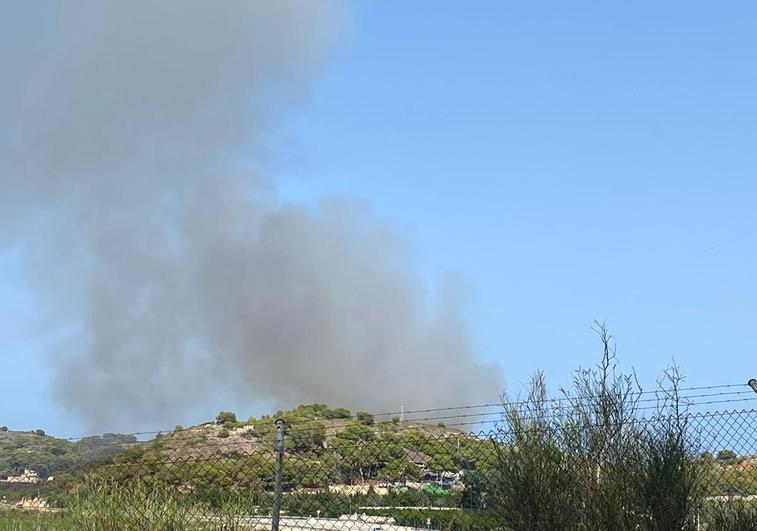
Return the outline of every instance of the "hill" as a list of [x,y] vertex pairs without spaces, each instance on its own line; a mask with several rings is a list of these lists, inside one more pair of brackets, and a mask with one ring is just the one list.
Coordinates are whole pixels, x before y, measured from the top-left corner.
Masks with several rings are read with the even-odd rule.
[[[492,443],[444,426],[400,421],[398,417],[381,422],[365,411],[352,415],[347,409],[311,404],[240,422],[232,412],[221,412],[214,421],[186,428],[180,426],[149,441],[140,441],[122,436],[107,435],[74,443],[41,435],[13,432],[14,452],[27,452],[24,464],[55,474],[55,479],[37,485],[0,485],[0,494],[13,501],[28,496],[32,486],[38,495],[54,504],[60,502],[73,492],[130,484],[137,488],[161,485],[197,503],[218,506],[240,495],[256,497],[256,504],[264,509],[271,502],[276,458],[275,418],[283,418],[286,423],[286,451],[284,471],[287,510],[295,514],[310,514],[316,495],[324,514],[348,512],[351,503],[378,506],[395,503],[407,506],[428,506],[432,495],[435,504],[458,506],[462,497],[469,496],[462,479],[473,485],[477,470],[482,470],[494,463]],[[392,494],[403,499],[369,498]],[[72,459],[78,451],[82,453],[82,459]],[[16,460],[12,465],[18,469],[22,461]]]
[[173,483],[201,491],[222,486],[261,485],[270,486],[275,458],[275,419],[282,418],[286,423],[286,472],[291,488],[322,488],[328,485],[361,484],[378,481],[393,484],[432,479],[440,481],[445,474],[454,476],[461,470],[477,466],[490,458],[491,448],[483,441],[460,431],[443,426],[401,421],[397,418],[378,422],[370,413],[360,412],[354,415],[344,408],[331,408],[322,404],[311,404],[240,422],[232,412],[221,412],[214,421],[186,428],[179,426],[148,441],[138,441],[134,436],[107,434],[74,442],[47,436],[40,432],[5,432],[0,435],[0,465],[4,475],[17,474],[27,468],[35,470],[41,479],[55,475],[57,479],[43,490],[51,492],[65,490],[80,484],[88,477],[114,481],[137,477],[170,478]]
[[13,431],[3,427],[0,431],[0,480],[22,473],[24,469],[34,469],[43,480],[49,476],[75,469],[81,465],[109,459],[136,442],[136,437],[129,435],[110,434],[88,437],[75,441],[51,437],[41,430],[31,431]]
[[380,484],[382,489],[408,487],[441,489],[462,488],[462,471],[491,466],[493,449],[490,443],[458,430],[443,426],[401,421],[397,418],[380,422],[368,413],[360,412],[353,416],[343,408],[333,409],[321,404],[298,406],[293,410],[241,421],[232,412],[220,412],[215,421],[187,428],[179,426],[172,432],[159,435],[152,440],[134,445],[113,457],[112,465],[86,467],[86,474],[63,478],[55,484],[74,486],[85,478],[99,478],[109,484],[137,479],[150,482],[158,478],[204,501],[220,499],[221,493],[270,492],[272,487],[276,444],[275,418],[283,418],[286,423],[286,456],[284,460],[286,488],[289,492],[312,491],[346,492],[352,490],[366,494],[371,487]]
[[179,426],[172,432],[158,435],[155,439],[132,447],[126,456],[133,458],[139,455],[148,455],[153,459],[197,458],[228,453],[265,453],[273,450],[275,441],[275,420],[280,418],[285,421],[287,449],[295,453],[318,452],[344,439],[382,440],[394,434],[422,434],[431,439],[443,439],[450,436],[467,437],[464,432],[441,425],[431,425],[413,421],[400,422],[398,418],[377,422],[372,414],[360,411],[353,416],[346,408],[332,408],[323,404],[301,405],[291,411],[279,411],[271,415],[239,421],[233,412],[220,412],[215,421],[186,428]]
[[287,449],[301,453],[327,448],[344,437],[362,439],[383,439],[392,434],[406,433],[425,434],[431,439],[465,435],[460,431],[437,425],[430,425],[412,421],[400,422],[398,418],[378,422],[371,413],[359,412],[353,415],[346,408],[333,408],[323,404],[310,404],[258,418],[252,417],[240,422],[232,412],[220,412],[215,421],[186,428],[177,426],[173,432],[159,434],[152,440],[139,442],[134,435],[107,433],[100,436],[85,437],[75,441],[48,436],[44,431],[15,431],[0,427],[0,479],[22,473],[24,469],[34,469],[42,479],[86,465],[112,459],[134,461],[146,456],[159,460],[200,457],[230,453],[265,453],[273,449],[275,438],[275,420],[280,417],[286,421]]

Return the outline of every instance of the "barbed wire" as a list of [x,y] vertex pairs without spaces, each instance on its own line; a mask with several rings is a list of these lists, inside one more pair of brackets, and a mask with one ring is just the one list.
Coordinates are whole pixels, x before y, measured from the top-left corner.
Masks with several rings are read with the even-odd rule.
[[[500,402],[455,406],[451,406],[412,410],[407,410],[379,413],[374,414],[374,417],[416,414],[417,413],[425,413],[467,409],[495,407],[501,407],[504,405],[516,405],[527,404],[529,400],[521,400],[513,401],[505,400]],[[684,393],[692,391],[700,391],[742,387],[740,388],[748,387],[748,384],[725,384],[708,386],[688,387],[683,387],[676,390],[680,393]],[[577,400],[588,400],[588,397],[566,397],[547,398],[544,403],[554,403],[569,402]],[[628,395],[636,396],[665,393],[665,389],[633,391]]]
[[[518,400],[487,403],[387,412],[371,414],[374,418],[402,415],[402,423],[423,422],[439,422],[445,420],[493,416],[502,414],[503,408],[529,405],[529,400]],[[677,389],[681,402],[706,398],[742,395],[755,393],[750,389],[693,394],[684,394],[694,391],[713,391],[721,389],[732,389],[748,387],[747,384],[720,384],[720,385],[685,387]],[[572,410],[575,404],[584,404],[591,400],[591,397],[567,397],[562,397],[547,399],[543,402],[546,408],[556,413],[560,413]],[[629,400],[639,403],[648,403],[664,401],[669,390],[655,389],[629,393]],[[173,433],[175,429],[156,430],[114,433],[118,436],[132,436],[138,439]],[[731,400],[696,402],[686,404],[693,407],[723,403],[753,400],[749,399],[740,400],[735,398]],[[332,420],[341,421],[361,421],[356,414],[337,419],[324,419],[316,418],[307,420],[314,421]],[[66,441],[73,442],[95,437],[100,438],[103,434],[61,438]],[[465,410],[466,413],[420,417],[411,416],[426,413],[441,413]],[[475,409],[496,408],[500,410],[480,413],[467,413]],[[447,427],[476,424],[468,422],[464,423],[447,424]],[[658,409],[654,407],[636,408],[640,411]],[[196,426],[217,425],[213,422],[206,422]],[[634,398],[655,394],[655,397],[634,399]],[[137,439],[136,443],[145,442]],[[312,428],[304,428],[305,432]],[[411,415],[410,419],[405,417]]]
[[[276,453],[273,439],[256,438],[251,440],[239,441],[220,440],[211,442],[205,441],[198,448],[179,448],[161,447],[162,451],[167,452],[170,457],[151,455],[134,456],[138,461],[127,461],[108,463],[92,463],[93,465],[107,469],[129,468],[138,465],[144,466],[157,465],[174,465],[225,460],[231,458],[248,459],[272,457]],[[441,442],[450,439],[477,441],[493,441],[503,445],[509,436],[530,431],[550,429],[546,426],[527,426],[516,431],[498,419],[458,423],[447,427],[494,425],[491,429],[474,432],[444,433],[431,433],[420,431],[417,425],[404,430],[401,425],[381,435],[390,435],[403,432],[417,432],[419,439],[405,439],[393,441],[400,445],[424,440]],[[706,421],[712,423],[711,419],[736,417],[746,415],[757,416],[757,410],[740,409],[723,411],[688,413],[683,417],[696,428],[701,428],[701,424]],[[332,445],[325,447],[309,456],[299,456],[298,459],[306,461],[332,455],[341,449]],[[344,439],[345,443],[368,447],[375,446],[379,447],[392,441],[381,437],[375,439],[355,441]],[[628,423],[629,428],[653,425],[662,419],[656,417],[634,419]],[[598,422],[582,425],[582,428],[593,427],[597,428],[622,427],[625,421],[609,422]],[[177,455],[171,452],[184,452],[203,449],[204,453]],[[718,424],[711,426],[719,435],[722,431],[722,426]],[[207,452],[219,448],[233,451],[220,453]],[[145,451],[151,450],[150,445],[156,441],[148,441]],[[563,428],[556,424],[553,428],[556,433]],[[285,432],[289,435],[301,430],[293,430]],[[712,403],[723,403],[723,401],[712,401]],[[295,450],[289,447],[288,452]]]
[[[499,411],[493,412],[471,413],[443,416],[416,418],[405,419],[405,421],[428,421],[480,416],[486,416],[496,414],[502,414],[503,410],[501,408]],[[749,394],[753,394],[753,391],[734,391],[732,392],[725,392],[706,394],[680,396],[679,400],[683,402],[694,399],[705,398],[720,396],[729,396]],[[557,411],[561,412],[575,410],[575,405],[572,403],[560,406],[551,406],[549,401],[546,401],[548,411]],[[633,402],[637,404],[641,403],[664,402],[665,397],[659,397],[657,398],[641,399]],[[518,402],[517,404],[513,403],[500,404],[499,408],[509,407],[515,405],[528,405],[528,402]],[[587,403],[587,400],[577,400],[576,403]],[[697,405],[702,403],[693,402],[689,405]],[[642,409],[648,408],[637,408],[637,410]],[[753,398],[757,399],[757,395]]]
[[[514,430],[503,417],[493,419],[478,419],[474,421],[459,422],[437,426],[420,424],[401,425],[379,424],[382,430],[375,434],[378,438],[359,441],[363,444],[377,444],[384,436],[416,432],[420,438],[439,437],[493,438],[512,434]],[[216,441],[203,441],[196,446],[172,448],[163,446],[162,450],[177,452],[185,452],[209,450],[220,448],[233,451],[241,451],[243,455],[251,451],[257,451],[267,446],[267,451],[272,451],[275,431],[271,430],[266,433],[252,437],[243,441],[233,440],[223,437]],[[590,422],[583,427],[608,427],[619,426],[625,423],[629,426],[641,426],[659,421],[661,419],[672,417],[668,415],[636,418],[618,421]],[[689,422],[706,418],[739,414],[757,414],[757,410],[737,410],[710,412],[687,412],[681,414]],[[306,433],[316,435],[319,430],[311,427],[292,426],[284,430],[287,436]],[[532,421],[557,422],[561,417],[547,415],[540,417],[521,416],[518,420],[528,422]],[[750,401],[755,399],[743,399],[741,400],[715,400],[702,403],[701,405],[721,404]],[[149,450],[154,441],[131,443]],[[637,408],[637,411],[657,411],[656,407]],[[440,433],[428,433],[429,429],[447,430]],[[335,430],[331,438],[339,438],[339,432]],[[542,429],[544,426],[532,426],[525,429]],[[465,431],[472,427],[482,428],[476,431]],[[219,426],[211,425],[215,428],[224,429]],[[491,426],[487,432],[485,426]],[[173,433],[165,434],[169,438]],[[208,458],[214,458],[211,454]]]

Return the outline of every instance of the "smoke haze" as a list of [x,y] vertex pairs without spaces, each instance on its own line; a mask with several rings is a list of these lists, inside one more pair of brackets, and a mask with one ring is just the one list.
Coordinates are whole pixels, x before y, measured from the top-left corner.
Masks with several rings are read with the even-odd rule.
[[0,246],[21,245],[33,284],[65,319],[75,320],[75,347],[52,353],[56,399],[90,429],[127,430],[170,423],[222,395],[241,403],[267,400],[284,406],[310,400],[355,408],[396,409],[400,400],[413,407],[491,400],[501,390],[501,368],[481,364],[455,297],[432,297],[395,236],[352,201],[322,201],[317,208],[281,205],[270,181],[259,175],[261,161],[274,156],[270,138],[279,123],[306,101],[309,85],[340,38],[347,19],[342,5],[324,1],[128,1],[19,3],[0,20],[0,57],[5,81],[0,87],[0,197]]

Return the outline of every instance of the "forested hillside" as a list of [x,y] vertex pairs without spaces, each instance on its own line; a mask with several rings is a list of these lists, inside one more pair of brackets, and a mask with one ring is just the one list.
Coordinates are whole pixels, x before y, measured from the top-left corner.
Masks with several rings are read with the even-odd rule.
[[25,469],[33,469],[43,478],[73,469],[84,464],[108,459],[137,442],[136,437],[131,435],[107,434],[100,436],[93,436],[74,441],[52,437],[41,430],[31,431],[13,431],[3,426],[0,430],[0,480],[8,476],[21,473]]

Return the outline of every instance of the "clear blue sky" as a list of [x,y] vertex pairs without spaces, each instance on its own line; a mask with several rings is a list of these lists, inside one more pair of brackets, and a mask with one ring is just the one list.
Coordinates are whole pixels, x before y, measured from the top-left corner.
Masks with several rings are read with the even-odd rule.
[[[674,356],[693,385],[736,383],[757,375],[757,279],[757,31],[757,5],[750,2],[612,2],[375,2],[354,3],[352,33],[315,87],[311,104],[289,122],[285,133],[297,145],[291,160],[281,159],[274,171],[285,199],[308,202],[328,194],[363,198],[413,246],[425,276],[431,280],[450,272],[462,278],[473,294],[470,313],[477,341],[488,357],[501,361],[509,385],[517,391],[533,370],[543,368],[555,385],[564,384],[573,368],[595,362],[600,351],[590,328],[594,319],[606,321],[617,338],[620,361],[636,368],[643,382],[651,382]],[[0,257],[0,345],[4,389],[0,390],[0,423],[23,429],[39,427],[72,436],[74,430],[48,398],[43,362],[49,338],[29,337],[37,314],[16,252],[7,249]]]

